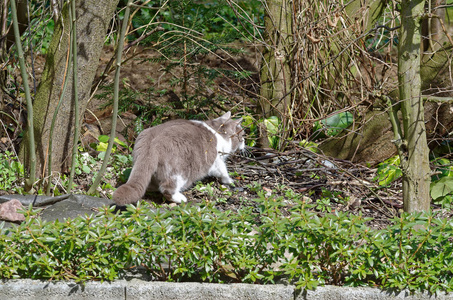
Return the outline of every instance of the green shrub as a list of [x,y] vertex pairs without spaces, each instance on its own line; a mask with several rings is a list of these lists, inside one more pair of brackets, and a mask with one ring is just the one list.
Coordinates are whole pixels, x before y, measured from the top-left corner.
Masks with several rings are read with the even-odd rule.
[[[433,167],[433,175],[431,176],[430,193],[432,200],[437,204],[439,204],[446,208],[451,207],[453,203],[453,170],[451,161],[445,158],[433,158],[431,161]],[[397,179],[401,178],[403,174],[400,165],[400,157],[397,155],[380,163],[377,169],[376,176],[374,180],[378,182],[380,186],[388,186]]]
[[3,152],[5,153],[0,153],[0,190],[5,190],[19,192],[19,194],[22,190],[22,184],[20,178],[24,178],[24,169],[23,165],[19,162],[18,158],[12,153],[8,151]]
[[412,291],[452,291],[453,248],[450,242],[453,230],[453,222],[439,217],[434,214],[405,214],[392,220],[390,225],[382,230],[371,229],[367,224],[370,219],[345,213],[326,214],[322,217],[311,211],[306,203],[298,199],[293,199],[293,205],[289,208],[282,197],[272,197],[259,192],[254,205],[241,208],[236,212],[218,210],[212,202],[197,204],[183,204],[170,209],[142,204],[130,206],[122,213],[114,213],[113,208],[103,207],[98,214],[59,222],[44,222],[30,209],[25,213],[26,221],[14,227],[0,229],[0,278],[27,278],[53,280],[111,280],[121,277],[125,271],[136,266],[143,266],[155,280],[177,281],[190,279],[212,282],[274,283],[285,277],[299,288],[314,288],[318,285],[331,284],[355,286],[371,285],[389,289],[408,289]]

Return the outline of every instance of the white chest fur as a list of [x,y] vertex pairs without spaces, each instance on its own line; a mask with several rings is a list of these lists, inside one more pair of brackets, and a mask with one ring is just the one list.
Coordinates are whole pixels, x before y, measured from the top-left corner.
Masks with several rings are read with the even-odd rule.
[[226,139],[205,123],[200,121],[192,121],[197,122],[201,124],[211,132],[215,135],[217,142],[216,149],[217,147],[217,156],[213,164],[209,169],[208,176],[213,176],[219,178],[223,184],[232,184],[233,182],[228,173],[225,162],[226,159],[232,150],[232,144],[231,139]]
[[224,138],[212,128],[205,123],[201,121],[193,121],[191,122],[196,122],[203,125],[206,128],[215,135],[217,143],[216,147],[218,155],[216,156],[221,156],[222,159],[226,159],[229,153],[230,154],[232,150],[232,144],[230,139],[226,139]]

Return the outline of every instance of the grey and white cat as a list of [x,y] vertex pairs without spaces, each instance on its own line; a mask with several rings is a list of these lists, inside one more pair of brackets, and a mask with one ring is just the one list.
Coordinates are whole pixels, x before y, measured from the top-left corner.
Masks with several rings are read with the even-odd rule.
[[232,113],[228,112],[216,119],[204,121],[184,120],[173,120],[145,130],[138,135],[133,152],[134,165],[127,183],[119,187],[113,194],[113,200],[118,205],[124,205],[136,202],[142,198],[147,190],[159,191],[169,200],[176,203],[187,202],[186,197],[180,192],[189,187],[196,181],[208,176],[218,177],[223,184],[230,184],[234,182],[229,176],[225,162],[228,155],[239,149],[241,150],[245,148],[241,119],[237,120],[230,119]]

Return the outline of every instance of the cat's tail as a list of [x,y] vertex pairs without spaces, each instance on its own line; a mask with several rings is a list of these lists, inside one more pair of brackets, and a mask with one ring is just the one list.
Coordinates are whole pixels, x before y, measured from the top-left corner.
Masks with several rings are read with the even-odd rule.
[[[134,158],[135,162],[128,180],[127,183],[121,186],[114,192],[113,197],[113,201],[118,205],[122,206],[128,204],[134,203],[141,199],[144,195],[151,180],[152,176],[156,171],[157,167],[157,157],[147,157],[146,159]],[[146,163],[142,162],[146,161]]]

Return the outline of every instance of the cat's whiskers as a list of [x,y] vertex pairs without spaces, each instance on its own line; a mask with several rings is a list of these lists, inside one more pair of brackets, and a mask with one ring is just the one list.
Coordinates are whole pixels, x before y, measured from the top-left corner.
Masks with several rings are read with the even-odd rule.
[[248,149],[250,149],[247,145],[245,148],[241,149],[240,154],[242,155],[240,156],[248,157],[252,157],[253,155],[251,151]]

